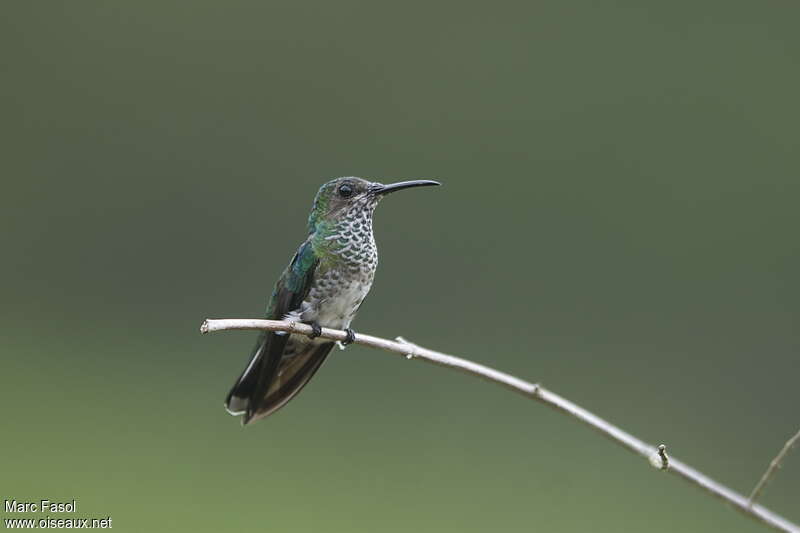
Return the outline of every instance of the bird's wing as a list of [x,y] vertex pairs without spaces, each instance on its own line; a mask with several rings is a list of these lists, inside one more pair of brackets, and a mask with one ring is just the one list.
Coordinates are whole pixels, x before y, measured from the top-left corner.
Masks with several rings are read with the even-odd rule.
[[[247,367],[229,393],[225,403],[227,410],[233,414],[244,414],[244,424],[252,418],[270,388],[270,385],[278,374],[278,369],[290,335],[273,332],[263,332],[259,337]],[[313,251],[310,239],[302,244],[275,286],[267,312],[267,318],[280,320],[288,313],[298,308],[309,292],[319,260]]]

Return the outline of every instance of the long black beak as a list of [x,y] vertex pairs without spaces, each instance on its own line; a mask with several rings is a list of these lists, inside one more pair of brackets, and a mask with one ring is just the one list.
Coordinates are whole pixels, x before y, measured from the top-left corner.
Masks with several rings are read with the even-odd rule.
[[395,192],[406,188],[425,186],[437,186],[441,185],[440,183],[432,180],[412,180],[410,181],[406,181],[394,183],[386,185],[380,184],[375,184],[371,189],[372,193],[378,195],[383,195]]

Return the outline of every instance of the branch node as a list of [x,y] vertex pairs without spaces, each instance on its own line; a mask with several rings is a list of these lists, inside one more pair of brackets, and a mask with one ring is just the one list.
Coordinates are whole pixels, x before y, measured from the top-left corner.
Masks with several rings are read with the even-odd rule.
[[[409,348],[414,349],[415,345],[401,336],[398,336],[394,338],[398,342],[408,345]],[[408,360],[413,360],[416,356],[413,352],[409,352],[405,354],[405,358]]]
[[669,458],[666,452],[666,447],[664,444],[660,444],[654,452],[650,455],[649,459],[650,463],[653,467],[662,471],[667,471],[670,465],[669,462]]

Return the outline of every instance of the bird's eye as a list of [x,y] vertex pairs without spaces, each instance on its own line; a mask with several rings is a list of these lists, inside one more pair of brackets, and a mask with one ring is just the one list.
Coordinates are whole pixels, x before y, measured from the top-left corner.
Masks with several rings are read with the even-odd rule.
[[343,184],[338,188],[338,192],[340,196],[344,198],[348,198],[352,196],[354,191],[352,186],[348,184]]

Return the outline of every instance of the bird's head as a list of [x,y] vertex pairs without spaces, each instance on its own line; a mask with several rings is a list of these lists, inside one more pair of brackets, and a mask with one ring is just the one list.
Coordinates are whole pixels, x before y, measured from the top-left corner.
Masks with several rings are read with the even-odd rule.
[[441,185],[437,182],[430,180],[415,180],[398,182],[386,185],[356,177],[342,177],[330,180],[321,187],[316,195],[308,223],[310,232],[314,232],[322,225],[334,224],[338,221],[364,213],[370,215],[380,200],[387,194],[412,187]]

